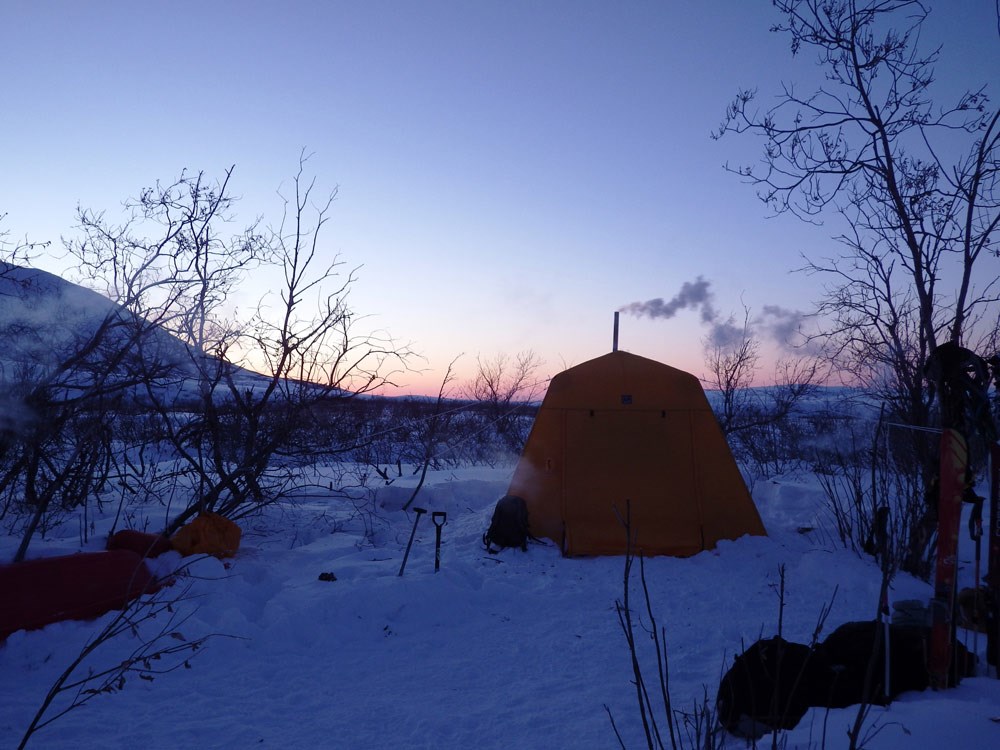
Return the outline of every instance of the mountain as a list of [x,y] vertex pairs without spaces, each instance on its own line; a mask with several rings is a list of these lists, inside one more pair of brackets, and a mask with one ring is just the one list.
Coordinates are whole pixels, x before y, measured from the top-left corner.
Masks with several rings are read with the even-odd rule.
[[[40,382],[66,366],[72,356],[92,345],[101,326],[111,322],[112,330],[101,339],[92,354],[60,373],[58,384],[70,387],[83,385],[102,373],[101,363],[120,356],[121,362],[110,378],[127,378],[142,365],[157,362],[170,367],[170,385],[161,386],[169,400],[186,400],[195,397],[197,376],[196,360],[210,356],[199,352],[163,328],[148,323],[102,294],[42,270],[0,263],[0,383],[11,387],[23,382]],[[250,388],[262,382],[262,376],[234,366],[242,387]],[[132,338],[137,325],[149,326],[142,338],[141,350],[135,347]],[[134,396],[141,400],[143,393],[136,389]]]

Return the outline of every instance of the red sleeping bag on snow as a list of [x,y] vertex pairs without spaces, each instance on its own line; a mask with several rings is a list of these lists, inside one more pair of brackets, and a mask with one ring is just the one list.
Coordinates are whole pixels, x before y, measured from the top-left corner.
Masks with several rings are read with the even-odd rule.
[[173,550],[173,546],[166,536],[133,530],[121,530],[110,536],[107,543],[106,549],[110,550],[121,549],[131,550],[143,557],[155,558],[164,553]]
[[92,619],[112,609],[121,608],[129,601],[143,594],[154,592],[158,587],[156,580],[137,553],[127,550],[119,550],[44,558],[0,566],[0,640],[17,630],[39,628],[52,623],[69,619]]

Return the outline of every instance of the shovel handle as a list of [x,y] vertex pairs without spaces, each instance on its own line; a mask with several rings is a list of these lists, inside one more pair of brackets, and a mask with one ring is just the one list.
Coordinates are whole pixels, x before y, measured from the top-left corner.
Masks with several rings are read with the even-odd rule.
[[411,550],[421,515],[427,512],[426,509],[418,507],[414,507],[413,510],[416,515],[410,536],[398,574],[398,576],[402,576]]
[[436,537],[435,544],[435,572],[438,572],[440,568],[440,557],[442,530],[447,520],[447,514],[442,511],[436,511],[432,513],[432,520],[434,524]]

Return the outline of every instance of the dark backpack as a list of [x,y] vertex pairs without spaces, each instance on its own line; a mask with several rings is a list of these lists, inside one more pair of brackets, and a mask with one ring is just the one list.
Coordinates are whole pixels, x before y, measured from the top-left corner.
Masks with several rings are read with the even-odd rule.
[[507,547],[518,547],[527,552],[527,542],[530,537],[527,506],[523,498],[511,495],[506,495],[497,502],[489,528],[483,537],[483,543],[491,554],[496,551],[492,549],[493,545],[501,549]]

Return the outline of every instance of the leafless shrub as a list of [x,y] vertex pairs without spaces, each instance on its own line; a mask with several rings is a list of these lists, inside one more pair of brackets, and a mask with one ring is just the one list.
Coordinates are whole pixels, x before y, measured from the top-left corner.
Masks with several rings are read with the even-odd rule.
[[[190,659],[199,652],[213,635],[188,636],[181,631],[195,611],[191,607],[190,585],[174,584],[180,588],[167,587],[156,593],[134,599],[110,617],[84,645],[80,651],[54,681],[21,738],[17,748],[22,750],[39,731],[99,696],[115,693],[125,689],[129,680],[135,678],[151,683],[159,676],[176,670],[192,668]],[[100,653],[122,646],[127,641],[127,650],[124,656],[115,656],[110,663],[100,663]]]
[[[859,553],[874,555],[877,550],[876,539],[880,517],[891,519],[888,543],[891,556],[902,570],[926,579],[931,571],[935,525],[928,522],[926,488],[917,468],[928,443],[937,436],[933,431],[917,430],[882,420],[877,423],[870,422],[843,426],[838,441],[816,452],[815,475],[827,499],[827,506],[841,543]],[[858,428],[867,434],[859,436]]]
[[[639,556],[640,581],[643,593],[646,622],[643,626],[644,634],[651,644],[655,667],[652,689],[644,670],[637,640],[637,626],[631,603],[631,577],[635,556],[629,506],[626,502],[625,516],[619,518],[627,537],[623,581],[622,599],[616,600],[615,606],[620,626],[627,642],[631,662],[637,707],[647,745],[650,750],[665,748],[667,739],[672,750],[688,747],[694,750],[711,750],[721,746],[713,707],[707,700],[688,713],[676,710],[672,703],[669,688],[669,665],[665,628],[658,625],[651,600],[645,575],[644,557]],[[604,705],[620,747],[625,745],[609,707]],[[665,724],[666,736],[661,725]]]
[[517,354],[513,359],[501,353],[491,358],[477,357],[477,372],[468,390],[468,397],[477,403],[481,415],[492,427],[502,446],[516,456],[522,451],[531,427],[530,415],[534,412],[532,405],[541,391],[542,384],[537,378],[537,372],[543,362],[537,354],[529,350]]

